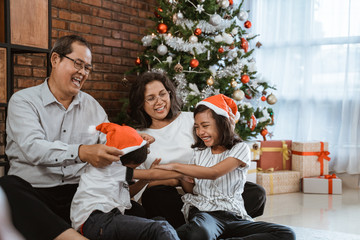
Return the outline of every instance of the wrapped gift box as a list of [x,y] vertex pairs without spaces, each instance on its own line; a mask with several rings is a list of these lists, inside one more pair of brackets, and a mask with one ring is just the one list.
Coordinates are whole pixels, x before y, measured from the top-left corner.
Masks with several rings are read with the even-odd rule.
[[246,180],[251,182],[256,183],[257,177],[257,162],[255,161],[251,161],[250,166],[247,172]]
[[329,171],[328,162],[331,159],[327,156],[331,153],[328,152],[328,142],[311,141],[313,142],[292,142],[292,170],[300,172],[300,178],[307,177],[311,177],[328,174]]
[[251,153],[251,158],[252,162],[254,160],[258,160],[260,159],[261,147],[261,142],[259,141],[249,141],[251,142],[246,142],[250,149]]
[[261,153],[260,158],[258,162],[258,167],[262,168],[264,170],[272,168],[276,171],[281,170],[292,170],[291,165],[291,151],[292,141],[290,140],[282,140],[284,141],[276,140],[271,140],[269,141],[261,141]]
[[310,193],[331,194],[342,194],[342,183],[341,179],[333,175],[324,175],[326,176],[310,177],[306,177],[302,179],[302,191],[305,193]]
[[261,185],[265,190],[267,194],[275,194],[284,193],[299,192],[300,190],[300,172],[296,171],[282,170],[281,171],[277,171],[269,173],[259,172],[257,172],[257,184]]

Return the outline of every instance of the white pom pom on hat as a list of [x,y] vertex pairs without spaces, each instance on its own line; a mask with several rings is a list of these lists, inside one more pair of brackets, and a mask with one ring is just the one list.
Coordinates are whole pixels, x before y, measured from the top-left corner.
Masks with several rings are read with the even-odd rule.
[[234,100],[222,94],[218,94],[207,98],[199,102],[196,106],[200,105],[204,105],[208,107],[213,110],[216,114],[224,116],[228,118],[231,116],[229,114],[230,112],[235,115],[235,121],[238,121],[240,117],[240,113],[238,112],[238,108]]

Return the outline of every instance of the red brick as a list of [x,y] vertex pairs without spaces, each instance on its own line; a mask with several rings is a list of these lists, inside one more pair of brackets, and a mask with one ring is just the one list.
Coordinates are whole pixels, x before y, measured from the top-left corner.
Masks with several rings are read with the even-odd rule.
[[135,50],[139,49],[139,44],[133,42],[127,41],[123,41],[123,43],[122,47],[126,49],[131,49]]
[[102,36],[88,35],[84,35],[85,39],[91,44],[95,44],[102,45],[103,43],[103,38]]
[[92,56],[92,60],[93,64],[96,63],[102,63],[103,61],[104,56],[101,54],[94,54],[93,52]]
[[82,22],[88,24],[98,26],[102,26],[103,24],[103,20],[100,18],[87,15],[83,15],[82,18]]
[[102,3],[102,0],[82,0],[82,4],[83,3],[99,7],[101,7]]
[[101,18],[111,19],[112,17],[112,12],[107,10],[95,8],[92,11],[92,15],[95,16],[97,16]]
[[111,72],[111,65],[107,64],[95,63],[93,65],[94,71],[99,72]]
[[70,10],[74,12],[86,14],[91,14],[91,9],[93,8],[89,6],[84,4],[77,3],[72,1],[70,4]]
[[52,22],[52,27],[55,28],[66,29],[66,23],[64,21],[53,19]]
[[92,26],[94,27],[91,27],[91,33],[93,34],[100,35],[106,37],[110,37],[111,35],[111,30],[109,29],[97,27]]
[[118,30],[121,29],[122,25],[122,23],[116,21],[104,20],[103,27],[114,29]]
[[25,76],[30,76],[32,75],[32,71],[30,67],[22,67],[15,65],[14,68],[14,75]]
[[30,87],[35,86],[35,82],[34,79],[28,79],[21,78],[17,79],[17,84],[18,88],[23,89],[21,88],[26,88]]
[[70,28],[69,28],[70,30],[75,32],[90,33],[91,31],[91,27],[88,25],[77,23],[70,22]]
[[52,7],[57,7],[63,9],[69,9],[69,4],[70,0],[53,0],[51,1]]
[[103,1],[103,3],[102,7],[104,8],[113,10],[115,12],[119,12],[121,9],[123,5],[124,4],[118,4],[113,2],[107,1]]
[[92,46],[92,49],[91,49],[93,53],[109,54],[111,54],[112,49],[111,47],[99,46]]
[[78,22],[81,22],[82,16],[81,18],[81,14],[79,14],[72,12],[61,10],[59,10],[59,18],[66,20]]
[[104,38],[104,45],[107,46],[120,47],[122,46],[122,42],[121,40],[117,40],[110,38]]
[[123,23],[122,26],[121,30],[128,32],[138,33],[137,32],[139,31],[139,27],[134,25],[130,24]]
[[33,76],[36,77],[41,77],[43,78],[47,77],[47,69],[43,68],[44,69],[34,68],[33,71]]

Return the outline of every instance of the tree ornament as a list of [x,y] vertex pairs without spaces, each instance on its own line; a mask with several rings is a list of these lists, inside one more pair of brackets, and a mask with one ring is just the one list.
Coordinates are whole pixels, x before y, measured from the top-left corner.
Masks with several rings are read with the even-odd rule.
[[192,43],[197,43],[198,41],[198,37],[194,35],[191,35],[189,38],[189,42]]
[[212,76],[210,76],[207,80],[207,82],[206,80],[207,85],[212,86],[214,84],[214,80]]
[[183,66],[179,63],[177,63],[174,68],[175,72],[179,73],[183,71]]
[[229,50],[230,48],[231,50],[235,48],[234,44],[232,44],[229,46]]
[[177,19],[182,20],[184,17],[183,13],[181,13],[180,10],[177,14]]
[[129,82],[125,75],[124,76],[122,80],[121,79],[121,84],[125,87],[127,87]]
[[245,84],[249,82],[250,78],[248,75],[245,74],[241,76],[241,82]]
[[247,124],[251,131],[255,131],[254,130],[256,127],[257,123],[256,119],[254,115],[252,115],[250,119],[247,123]]
[[160,14],[159,13],[159,12],[163,12],[163,10],[159,7],[158,9],[154,11],[154,14],[157,18],[161,19],[162,18]]
[[214,26],[218,26],[221,22],[222,20],[221,16],[217,14],[213,14],[213,16],[212,14],[209,20],[209,23]]
[[196,28],[194,32],[195,35],[199,36],[202,32],[203,31],[199,28]]
[[231,85],[234,89],[237,85],[237,83],[234,78],[233,80],[232,78],[231,83]]
[[266,101],[266,97],[264,96],[262,96],[261,99],[261,101]]
[[256,47],[259,48],[263,45],[258,41],[256,44]]
[[233,5],[233,0],[229,0],[229,4],[232,5]]
[[267,96],[266,100],[268,104],[272,105],[276,103],[277,101],[277,100],[276,96],[271,93],[271,94]]
[[242,90],[238,89],[234,91],[232,96],[233,96],[234,99],[238,101],[241,101],[245,96],[245,94]]
[[249,20],[244,23],[244,27],[249,29],[249,27],[250,29],[252,25],[250,21]]
[[137,60],[136,58],[135,63],[136,65],[140,65],[141,63],[141,61],[139,57],[137,57]]
[[224,8],[228,8],[230,3],[229,4],[229,0],[222,0],[220,3],[221,8],[226,9]]
[[245,38],[241,38],[241,47],[245,52],[246,54],[248,51],[249,45],[247,40]]
[[239,16],[237,16],[239,20],[244,21],[248,19],[248,12],[243,10],[241,10],[238,15]]
[[268,134],[268,130],[265,128],[263,128],[260,133],[262,133],[260,134],[264,137]]
[[221,46],[218,50],[219,53],[223,53],[224,52],[224,48],[222,47]]
[[168,48],[163,44],[162,44],[160,45],[159,45],[157,49],[157,53],[162,56],[166,54],[168,52]]
[[229,59],[233,59],[237,57],[238,55],[237,51],[229,51],[228,53],[228,57]]
[[168,26],[166,25],[167,24],[161,23],[157,26],[157,31],[162,34],[167,32],[168,28]]
[[206,1],[204,0],[199,0],[200,3],[204,3]]
[[190,67],[194,68],[198,67],[199,63],[199,62],[197,59],[196,60],[194,56],[194,60],[193,58],[190,62]]

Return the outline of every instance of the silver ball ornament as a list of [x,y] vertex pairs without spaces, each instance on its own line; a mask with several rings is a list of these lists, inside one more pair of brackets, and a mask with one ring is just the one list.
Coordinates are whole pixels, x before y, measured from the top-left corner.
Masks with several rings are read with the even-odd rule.
[[229,0],[222,0],[220,4],[221,8],[225,9],[225,8],[229,7],[229,3],[230,5]]
[[162,44],[160,45],[159,45],[157,49],[157,53],[162,56],[166,54],[168,51],[167,47],[163,44]]
[[238,14],[238,16],[236,16],[240,19],[238,20],[244,21],[248,19],[248,12],[243,10],[241,10]]
[[242,90],[238,89],[239,90],[235,90],[233,93],[233,98],[238,101],[241,101],[245,96],[244,92]]
[[191,35],[189,38],[189,42],[192,43],[197,43],[198,41],[198,37],[194,35]]
[[222,19],[220,15],[216,14],[215,14],[211,15],[211,16],[209,20],[209,23],[214,26],[218,26],[221,22]]
[[277,101],[277,100],[276,96],[271,93],[271,94],[267,96],[266,100],[268,104],[272,105],[276,103]]
[[183,13],[180,12],[180,10],[177,14],[177,18],[180,20],[182,20],[184,17]]

